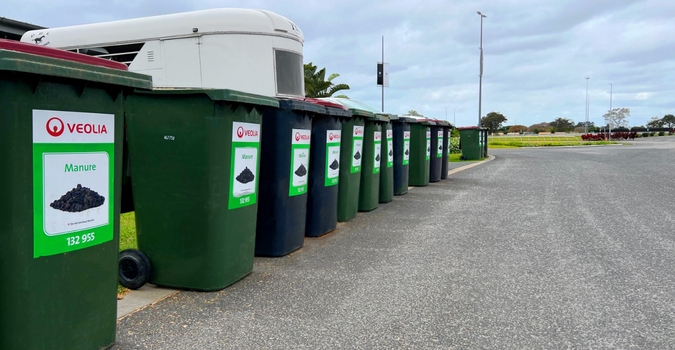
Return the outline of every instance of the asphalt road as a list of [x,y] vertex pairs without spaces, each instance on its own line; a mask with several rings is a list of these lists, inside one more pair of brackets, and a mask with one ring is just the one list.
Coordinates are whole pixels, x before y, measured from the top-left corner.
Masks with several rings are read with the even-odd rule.
[[253,274],[238,283],[217,293],[182,292],[119,321],[116,349],[316,349],[469,348],[494,349],[625,348],[660,349],[675,348],[675,227],[673,223],[675,158],[675,136],[635,142],[635,146],[492,150],[496,160],[453,175],[451,179],[423,188],[417,188],[372,212],[361,214],[329,237],[306,240],[304,249],[285,258],[257,258]]

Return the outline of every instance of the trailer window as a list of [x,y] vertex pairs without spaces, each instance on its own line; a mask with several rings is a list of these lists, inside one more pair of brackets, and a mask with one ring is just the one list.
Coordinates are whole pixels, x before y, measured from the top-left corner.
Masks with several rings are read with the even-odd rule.
[[276,74],[277,94],[282,95],[304,96],[303,85],[304,73],[302,56],[293,52],[279,50],[275,50],[275,62]]

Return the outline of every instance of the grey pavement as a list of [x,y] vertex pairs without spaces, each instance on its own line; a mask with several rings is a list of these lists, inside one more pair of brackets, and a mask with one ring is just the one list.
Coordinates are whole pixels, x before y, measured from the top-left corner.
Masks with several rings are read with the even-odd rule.
[[305,248],[284,258],[256,258],[253,274],[223,291],[211,293],[180,292],[119,320],[116,349],[391,349],[446,349],[450,348],[493,349],[623,348],[662,349],[675,348],[675,243],[673,219],[675,136],[636,141],[632,146],[566,148],[491,149],[496,160],[452,175],[448,180],[422,188],[416,188],[369,213],[363,213],[325,238],[305,240]]

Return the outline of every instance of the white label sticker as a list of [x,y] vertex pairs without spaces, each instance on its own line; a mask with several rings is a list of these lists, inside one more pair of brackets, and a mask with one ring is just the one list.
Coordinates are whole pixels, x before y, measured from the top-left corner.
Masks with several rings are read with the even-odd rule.
[[353,133],[353,137],[363,137],[364,133],[364,126],[360,126],[356,125],[358,126],[354,126]]
[[234,164],[233,173],[235,177],[235,181],[233,181],[233,197],[237,198],[240,197],[255,193],[257,173],[257,157],[258,151],[256,147],[236,147],[234,151]]
[[296,145],[298,144],[305,145],[309,145],[311,137],[310,138],[311,132],[311,130],[305,129],[292,129],[292,136],[293,134],[292,144]]
[[43,110],[33,110],[33,143],[114,143],[114,116],[109,114],[86,113]]
[[233,127],[232,142],[259,142],[260,124],[245,123],[237,122],[233,122]]
[[[89,153],[43,153],[43,168],[44,172],[43,183],[44,230],[46,235],[50,236],[84,230],[107,225],[109,222],[110,186],[109,175],[109,157],[107,152],[93,152]],[[86,191],[86,188],[96,192],[103,197],[103,204],[84,211],[70,211],[66,208],[55,209],[52,204],[66,196],[76,196],[73,191],[77,192]],[[86,194],[82,194],[82,198],[86,203],[87,199]],[[67,198],[61,201],[68,201]]]

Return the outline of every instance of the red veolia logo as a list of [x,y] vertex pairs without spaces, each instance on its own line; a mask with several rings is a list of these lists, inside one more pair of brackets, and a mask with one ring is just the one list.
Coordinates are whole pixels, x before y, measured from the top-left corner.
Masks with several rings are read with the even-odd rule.
[[333,135],[331,132],[329,135],[329,139],[332,141],[334,136]]
[[56,117],[53,117],[47,121],[46,126],[47,131],[51,136],[56,137],[60,136],[64,131],[65,128],[62,120]]
[[237,135],[240,139],[241,138],[244,136],[244,131],[243,127],[239,126],[237,130]]
[[300,140],[300,136],[299,132],[296,132],[295,136],[295,140],[298,141]]

